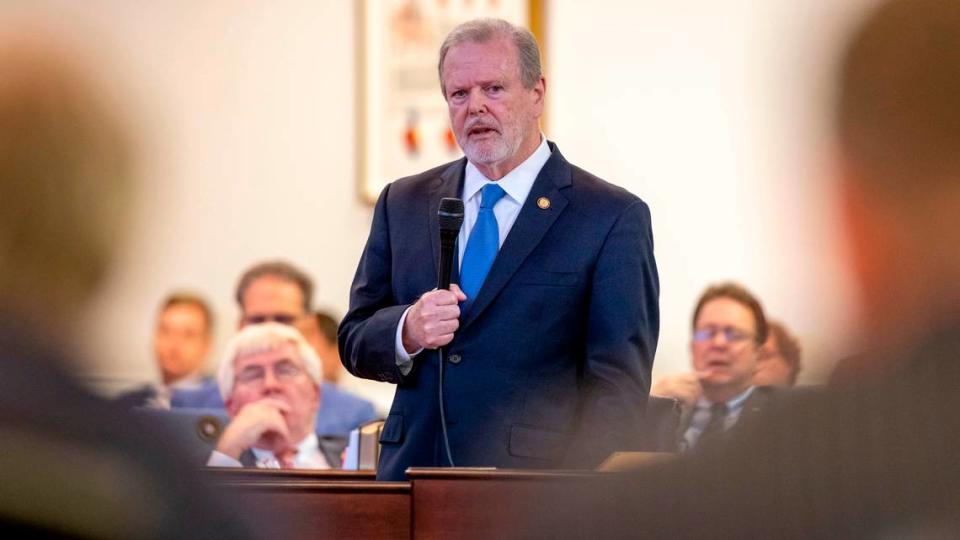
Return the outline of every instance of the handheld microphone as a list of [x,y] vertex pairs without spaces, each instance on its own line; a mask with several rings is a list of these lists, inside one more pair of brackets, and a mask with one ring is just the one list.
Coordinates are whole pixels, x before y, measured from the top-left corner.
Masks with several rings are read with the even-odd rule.
[[[451,271],[454,255],[454,246],[464,219],[464,205],[462,200],[457,198],[443,198],[440,203],[438,214],[438,218],[440,234],[440,265],[438,273],[438,289],[450,289]],[[438,400],[442,435],[447,459],[451,468],[455,465],[450,446],[445,413],[443,390],[444,382],[444,368],[446,352],[443,347],[438,350],[439,360]]]
[[440,266],[438,276],[438,289],[450,289],[451,272],[454,254],[454,246],[464,219],[464,205],[462,200],[457,198],[443,198],[440,203],[438,214],[438,219],[440,234]]

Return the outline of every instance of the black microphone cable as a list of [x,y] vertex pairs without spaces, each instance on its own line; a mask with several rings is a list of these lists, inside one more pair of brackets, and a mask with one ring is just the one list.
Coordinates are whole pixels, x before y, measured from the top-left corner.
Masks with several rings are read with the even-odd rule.
[[445,415],[444,400],[443,394],[444,378],[445,351],[443,347],[438,350],[439,356],[439,372],[438,376],[439,382],[438,386],[439,390],[438,397],[442,436],[447,459],[451,467],[455,467],[450,446]]

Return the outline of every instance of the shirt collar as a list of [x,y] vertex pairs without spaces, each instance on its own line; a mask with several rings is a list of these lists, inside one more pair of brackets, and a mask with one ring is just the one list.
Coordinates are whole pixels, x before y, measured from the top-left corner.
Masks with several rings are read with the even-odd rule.
[[[314,433],[311,433],[299,443],[297,447],[297,453],[294,462],[298,465],[302,464],[312,456],[316,454],[320,453],[318,436]],[[252,447],[251,450],[256,458],[257,462],[263,462],[271,460],[277,461],[272,451]]]
[[[541,134],[541,142],[535,151],[523,162],[497,181],[498,185],[503,188],[507,196],[519,204],[523,203],[529,193],[536,178],[550,156],[551,152],[546,138]],[[493,181],[485,177],[474,164],[468,161],[465,172],[463,195],[463,200],[467,201],[478,195],[482,188]]]
[[[733,411],[742,407],[747,398],[750,396],[755,388],[755,386],[750,386],[744,391],[726,402],[728,411]],[[697,409],[702,409],[709,410],[714,403],[701,396],[698,400],[696,406]]]

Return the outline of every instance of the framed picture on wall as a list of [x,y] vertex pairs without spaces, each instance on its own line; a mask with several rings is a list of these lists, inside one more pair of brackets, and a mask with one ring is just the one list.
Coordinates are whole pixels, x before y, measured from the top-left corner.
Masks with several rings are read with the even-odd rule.
[[438,52],[443,39],[458,24],[477,17],[497,17],[531,29],[538,41],[544,56],[543,0],[358,0],[357,85],[358,91],[357,154],[358,194],[363,201],[373,204],[385,185],[398,178],[414,174],[463,156],[449,126],[447,108],[440,89],[437,68]]

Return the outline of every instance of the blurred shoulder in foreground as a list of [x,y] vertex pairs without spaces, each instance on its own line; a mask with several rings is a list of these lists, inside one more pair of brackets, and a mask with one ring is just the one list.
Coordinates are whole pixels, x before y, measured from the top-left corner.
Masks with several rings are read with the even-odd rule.
[[45,40],[2,34],[0,42],[0,373],[0,529],[32,536],[53,535],[100,538],[251,537],[237,517],[230,516],[197,485],[161,432],[139,432],[122,409],[95,398],[77,386],[68,375],[71,345],[71,336],[85,305],[110,266],[112,250],[125,226],[124,215],[132,188],[130,145],[119,123],[87,77],[83,64]]
[[[590,530],[590,537],[622,536],[741,538],[959,537],[960,533],[960,462],[960,393],[960,264],[960,70],[960,3],[953,0],[897,0],[881,3],[849,42],[840,68],[836,114],[837,176],[842,232],[850,246],[850,268],[860,291],[862,333],[872,342],[864,360],[883,367],[869,377],[781,403],[762,421],[727,445],[659,467],[616,478],[580,501],[577,511],[562,512],[563,500],[553,506],[545,528]],[[570,514],[592,521],[587,529],[580,523],[560,523]]]

